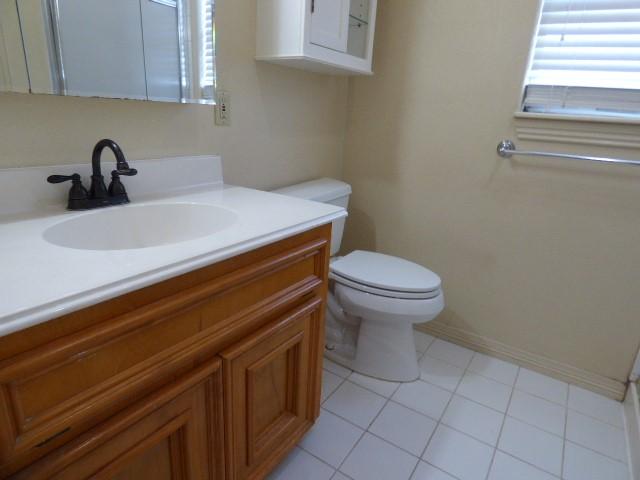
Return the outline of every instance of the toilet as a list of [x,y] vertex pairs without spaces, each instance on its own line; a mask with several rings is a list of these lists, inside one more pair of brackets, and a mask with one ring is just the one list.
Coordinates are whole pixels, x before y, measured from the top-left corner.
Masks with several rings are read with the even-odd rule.
[[[425,267],[401,258],[368,251],[357,250],[342,257],[335,257],[340,248],[345,222],[343,218],[334,222],[332,228],[330,272],[330,289],[327,302],[325,356],[335,362],[362,374],[384,380],[399,382],[405,382],[417,380],[420,375],[414,341],[413,325],[433,320],[444,309],[444,297],[439,276]],[[322,178],[275,190],[275,193],[347,207],[351,191],[350,185],[334,179]]]

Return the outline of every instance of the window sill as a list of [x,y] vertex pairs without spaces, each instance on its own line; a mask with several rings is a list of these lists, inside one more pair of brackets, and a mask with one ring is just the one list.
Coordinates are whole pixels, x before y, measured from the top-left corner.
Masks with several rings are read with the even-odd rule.
[[521,112],[514,113],[515,121],[515,129],[519,140],[551,142],[626,148],[640,149],[640,119],[613,117],[585,116],[578,116]]
[[517,112],[514,114],[515,118],[538,120],[546,120],[591,123],[619,124],[628,125],[640,125],[640,118],[619,117],[607,116],[583,115],[573,115],[553,114],[543,113]]

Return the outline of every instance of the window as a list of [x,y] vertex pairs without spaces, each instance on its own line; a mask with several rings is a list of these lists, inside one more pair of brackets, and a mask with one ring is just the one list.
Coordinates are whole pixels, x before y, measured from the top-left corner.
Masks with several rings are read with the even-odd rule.
[[527,112],[575,115],[598,115],[640,118],[640,0],[544,0],[533,53],[525,82],[523,111]]
[[201,13],[202,17],[200,37],[202,56],[201,54],[200,77],[200,86],[203,98],[212,100],[214,98],[215,84],[215,37],[214,6],[213,0],[201,0]]

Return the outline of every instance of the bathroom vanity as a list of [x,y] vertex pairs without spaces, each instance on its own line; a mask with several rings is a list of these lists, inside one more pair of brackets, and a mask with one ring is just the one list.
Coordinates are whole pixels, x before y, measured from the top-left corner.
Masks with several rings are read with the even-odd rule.
[[[171,193],[171,204],[209,204],[234,211],[238,221],[218,233],[191,240],[142,248],[90,249],[78,244],[72,248],[25,236],[76,219],[111,211],[133,209],[137,206],[111,207],[98,213],[69,213],[57,208],[47,215],[28,215],[0,224],[0,252],[13,245],[13,255],[1,254],[5,265],[0,323],[0,478],[38,479],[61,478],[245,479],[262,478],[292,449],[319,414],[331,221],[345,215],[341,208],[221,184],[221,178],[197,189]],[[141,179],[161,170],[176,182],[203,181],[197,165],[206,165],[215,172],[215,158],[184,159],[182,173],[168,172],[177,162],[158,164],[135,163]],[[40,276],[30,279],[32,290],[21,295],[11,281],[38,271]],[[167,197],[149,197],[145,205],[165,205]],[[66,272],[51,276],[59,262],[68,264]],[[35,178],[34,168],[12,173]],[[25,264],[21,274],[18,268],[29,256],[38,268]],[[136,187],[127,185],[134,202]],[[51,256],[50,265],[39,261]]]

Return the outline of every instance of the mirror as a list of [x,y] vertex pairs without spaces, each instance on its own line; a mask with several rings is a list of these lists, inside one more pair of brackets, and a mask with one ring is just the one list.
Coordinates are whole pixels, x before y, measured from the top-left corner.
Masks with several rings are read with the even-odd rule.
[[215,43],[214,0],[0,0],[0,91],[92,97],[119,98],[169,102],[213,104],[215,87]]

